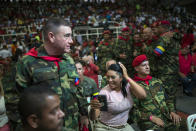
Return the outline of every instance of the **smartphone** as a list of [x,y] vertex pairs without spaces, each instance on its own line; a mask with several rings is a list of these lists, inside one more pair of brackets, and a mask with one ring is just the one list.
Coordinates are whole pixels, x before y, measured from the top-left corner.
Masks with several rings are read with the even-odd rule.
[[97,97],[102,106],[100,109],[102,111],[107,111],[108,110],[107,101],[106,95],[98,95],[98,97]]

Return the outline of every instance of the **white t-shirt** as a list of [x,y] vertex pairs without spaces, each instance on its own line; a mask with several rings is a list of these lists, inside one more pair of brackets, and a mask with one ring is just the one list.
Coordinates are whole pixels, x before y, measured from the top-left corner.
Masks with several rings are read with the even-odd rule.
[[12,55],[12,54],[9,50],[3,49],[0,51],[0,56],[5,59],[5,58],[13,56]]
[[118,126],[125,125],[127,122],[130,109],[132,108],[133,102],[130,91],[130,87],[129,83],[126,87],[127,93],[127,97],[124,97],[121,91],[118,92],[110,89],[109,85],[108,85],[101,90],[99,94],[102,95],[106,95],[108,107],[108,111],[101,111],[100,115],[100,119],[99,120],[104,123],[110,126]]
[[6,114],[6,111],[4,97],[2,96],[0,96],[0,127],[2,127],[8,122],[8,118]]

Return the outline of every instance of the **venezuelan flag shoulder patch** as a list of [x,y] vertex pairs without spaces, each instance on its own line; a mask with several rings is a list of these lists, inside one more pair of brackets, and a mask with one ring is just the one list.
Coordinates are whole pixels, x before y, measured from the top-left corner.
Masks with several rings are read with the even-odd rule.
[[157,54],[159,56],[163,55],[165,51],[165,49],[161,46],[160,45],[156,47],[154,51],[156,55]]
[[74,80],[75,86],[79,85],[79,78],[75,78],[75,82]]

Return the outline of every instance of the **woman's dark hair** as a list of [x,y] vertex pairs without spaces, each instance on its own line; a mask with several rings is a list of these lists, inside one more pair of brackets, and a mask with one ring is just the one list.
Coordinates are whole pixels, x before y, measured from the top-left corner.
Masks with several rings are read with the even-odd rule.
[[[109,66],[108,70],[112,70],[117,72],[122,78],[123,76],[123,71],[119,64],[113,64]],[[121,91],[124,97],[127,97],[127,93],[126,88],[127,82],[123,77],[122,82],[122,86]]]

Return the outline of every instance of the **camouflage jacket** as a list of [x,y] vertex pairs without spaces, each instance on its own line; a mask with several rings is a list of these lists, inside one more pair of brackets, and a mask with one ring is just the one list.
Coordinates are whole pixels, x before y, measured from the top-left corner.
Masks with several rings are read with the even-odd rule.
[[84,76],[84,77],[83,81],[80,81],[79,86],[80,86],[82,91],[80,91],[84,93],[82,94],[86,97],[92,97],[94,93],[95,93],[99,92],[99,88],[98,90],[97,85],[94,80],[88,77]]
[[15,62],[11,62],[10,66],[10,70],[9,70],[4,74],[2,79],[2,83],[4,90],[5,103],[7,112],[6,112],[8,116],[10,122],[19,122],[19,117],[20,117],[18,112],[17,111],[17,104],[19,100],[19,94],[16,90],[15,81],[15,64],[16,64]]
[[162,35],[156,43],[156,48],[155,46],[154,52],[157,56],[157,68],[158,74],[163,75],[173,74],[177,74],[179,69],[178,55],[180,44],[180,36],[176,33],[175,32],[173,37],[169,37],[164,35]]
[[[116,38],[114,51],[116,60],[121,61],[123,61],[127,63],[130,63],[130,58],[133,58],[133,41],[131,36],[127,41],[119,38],[121,38],[120,36],[117,40]],[[120,54],[124,54],[128,57],[125,59],[120,58]]]
[[107,79],[106,75],[102,78],[101,83],[101,89],[105,87],[107,84]]
[[64,130],[67,131],[74,131],[78,130],[78,124],[79,112],[83,115],[87,115],[87,104],[86,100],[81,91],[81,87],[77,86],[74,85],[74,80],[79,77],[78,76],[73,59],[67,54],[65,54],[61,56],[61,61],[57,63],[59,64],[59,69],[58,67],[54,61],[49,61],[39,58],[42,56],[48,56],[47,52],[46,51],[42,45],[41,47],[37,49],[37,57],[26,55],[17,63],[16,78],[16,84],[17,88],[20,92],[25,88],[27,88],[32,85],[34,86],[35,85],[51,87],[59,96],[61,100],[61,108],[64,112],[65,113],[64,122]]
[[162,120],[166,120],[170,119],[170,112],[174,112],[175,111],[174,107],[174,103],[171,103],[171,101],[167,99],[167,97],[165,93],[165,88],[168,88],[163,85],[162,81],[153,77],[151,78],[153,79],[149,80],[149,85],[148,85],[142,81],[137,81],[138,84],[144,88],[147,94],[147,96],[145,99],[141,100],[138,99],[134,97],[134,115],[132,116],[136,117],[136,121],[138,122],[149,121],[149,117],[152,115],[154,115],[162,119]]

